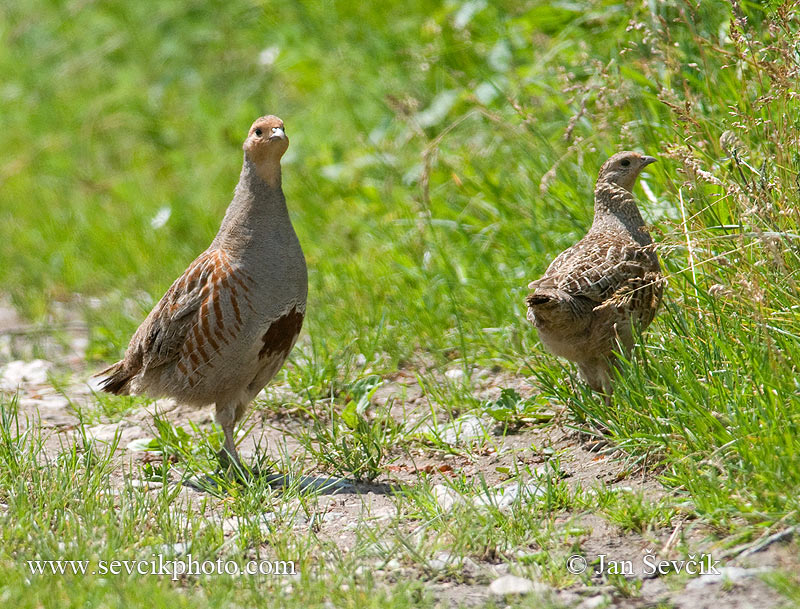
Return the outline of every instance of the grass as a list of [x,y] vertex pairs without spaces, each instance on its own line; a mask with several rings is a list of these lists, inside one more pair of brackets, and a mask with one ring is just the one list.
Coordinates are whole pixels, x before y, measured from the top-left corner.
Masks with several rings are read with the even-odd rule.
[[371,405],[370,401],[381,382],[369,377],[354,384],[354,399],[348,399],[344,408],[338,408],[332,400],[327,413],[321,414],[315,410],[307,411],[312,421],[310,430],[303,429],[295,436],[300,444],[318,464],[338,475],[355,479],[371,481],[378,477],[389,463],[387,448],[398,444],[404,437],[403,425],[394,420],[388,410],[392,403],[385,405],[385,410],[370,419],[365,412]]
[[[433,511],[426,480],[398,495],[393,541],[408,564],[422,564],[444,549],[477,559],[489,547],[506,561],[534,528],[546,565],[535,573],[557,585],[569,583],[554,567],[573,544],[548,513],[592,510],[624,529],[641,533],[671,525],[677,510],[725,535],[750,538],[797,522],[800,483],[800,321],[797,283],[800,270],[798,16],[791,3],[591,0],[583,3],[418,1],[380,7],[354,2],[77,3],[22,0],[0,7],[0,150],[0,286],[27,318],[48,328],[60,306],[79,310],[90,328],[88,363],[92,369],[119,356],[145,312],[215,233],[239,171],[242,137],[253,118],[270,111],[284,118],[292,142],[284,163],[284,187],[310,270],[309,312],[303,336],[277,382],[291,391],[290,404],[261,404],[267,412],[287,406],[306,423],[296,435],[307,458],[326,471],[378,479],[401,453],[472,459],[499,447],[492,437],[458,447],[389,414],[393,406],[373,400],[377,384],[411,371],[430,405],[429,422],[452,423],[467,415],[490,417],[507,433],[565,422],[549,411],[568,405],[567,425],[606,433],[631,464],[657,474],[669,498],[656,500],[597,491],[595,508],[559,490],[545,509],[515,505],[513,517],[465,509],[446,515]],[[32,607],[50,598],[62,606],[223,605],[234,596],[245,604],[272,594],[283,606],[433,606],[426,586],[395,581],[389,588],[355,574],[370,554],[367,528],[354,555],[338,554],[327,540],[251,525],[243,547],[226,548],[208,505],[175,509],[175,492],[109,491],[117,465],[110,450],[83,436],[45,462],[44,438],[18,422],[14,402],[1,402],[0,537],[0,595],[8,606]],[[630,147],[658,157],[635,191],[669,277],[663,309],[618,378],[613,410],[583,388],[570,367],[545,354],[524,317],[525,285],[589,227],[594,177],[609,153]],[[257,547],[304,560],[300,585],[273,580],[172,583],[154,578],[107,585],[99,579],[39,579],[36,592],[28,592],[17,562],[24,557],[135,556],[149,546],[188,539],[200,555],[241,557]],[[295,489],[282,498],[257,485],[252,489],[226,488],[235,515],[264,509],[295,515],[319,500]],[[208,471],[218,432],[176,431],[165,422],[156,435],[196,471]],[[82,425],[122,418],[142,402],[98,396],[92,406],[74,406]],[[489,402],[476,394],[484,373],[527,378],[537,395],[524,399],[512,390]],[[421,544],[406,543],[409,523],[429,523],[436,536]],[[773,586],[797,597],[797,581],[775,576]],[[479,496],[477,480],[464,480],[460,494]],[[136,474],[156,479],[165,464]],[[282,467],[304,469],[288,456]]]

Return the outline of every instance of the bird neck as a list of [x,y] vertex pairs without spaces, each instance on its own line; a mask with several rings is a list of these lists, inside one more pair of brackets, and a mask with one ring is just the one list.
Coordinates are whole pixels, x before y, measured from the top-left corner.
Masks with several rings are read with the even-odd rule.
[[244,165],[248,168],[248,172],[254,174],[271,188],[281,188],[281,173],[280,156],[264,156],[251,160],[246,153]]
[[245,154],[239,181],[237,188],[237,192],[243,187],[249,192],[253,192],[278,193],[282,194],[281,168],[279,160],[265,160],[257,163],[252,160]]
[[240,178],[235,190],[233,199],[226,212],[219,231],[212,245],[222,247],[227,250],[235,250],[247,247],[262,240],[266,233],[282,230],[287,225],[291,231],[290,219],[280,181],[280,164],[277,169],[277,180],[267,181],[259,167],[245,156]]
[[631,192],[622,186],[608,182],[598,182],[595,191],[595,199],[593,229],[605,229],[610,227],[621,228],[629,232],[636,241],[642,244],[649,244],[651,240],[643,219]]

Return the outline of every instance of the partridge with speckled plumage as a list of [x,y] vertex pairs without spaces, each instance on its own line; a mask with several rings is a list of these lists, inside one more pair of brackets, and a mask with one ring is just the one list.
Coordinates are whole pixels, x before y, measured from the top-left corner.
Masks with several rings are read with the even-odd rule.
[[538,330],[540,340],[552,353],[577,363],[582,377],[592,389],[605,394],[608,404],[612,392],[611,373],[616,351],[628,352],[633,347],[635,332],[644,330],[652,321],[662,298],[663,280],[654,245],[631,192],[641,170],[657,159],[634,152],[626,151],[613,155],[601,168],[595,190],[594,220],[589,232],[575,245],[562,252],[549,266],[543,277],[528,284],[533,291],[527,298],[528,318]]
[[116,394],[146,394],[152,397],[170,397],[190,406],[216,405],[216,419],[224,431],[225,441],[220,457],[222,463],[239,462],[234,439],[235,426],[256,394],[274,378],[297,340],[306,311],[307,271],[304,255],[292,225],[281,186],[280,160],[289,145],[282,119],[267,115],[253,122],[244,144],[244,162],[234,196],[213,242],[173,284],[136,331],[122,360],[101,372],[103,390]]

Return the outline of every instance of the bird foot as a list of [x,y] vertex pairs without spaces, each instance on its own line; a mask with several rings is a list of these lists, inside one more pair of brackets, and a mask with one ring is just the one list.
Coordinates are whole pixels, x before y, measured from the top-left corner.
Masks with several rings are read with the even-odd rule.
[[263,467],[259,464],[248,465],[243,463],[237,454],[232,455],[224,448],[217,453],[217,458],[219,465],[219,472],[227,478],[237,480],[246,483],[250,483],[253,479],[268,475],[273,469],[268,466]]
[[226,481],[236,482],[243,485],[248,485],[256,481],[262,482],[274,490],[284,490],[294,487],[301,491],[314,491],[321,495],[329,495],[341,493],[357,493],[357,487],[351,480],[328,477],[304,476],[292,476],[285,474],[275,473],[268,469],[234,468],[233,467],[213,475],[206,474],[201,476],[195,476],[183,481],[183,485],[202,492],[207,492],[218,495],[227,494]]

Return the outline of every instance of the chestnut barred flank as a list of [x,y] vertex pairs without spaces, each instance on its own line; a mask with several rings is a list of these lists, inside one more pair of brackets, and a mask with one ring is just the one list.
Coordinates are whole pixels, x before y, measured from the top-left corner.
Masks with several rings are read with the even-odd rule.
[[296,306],[289,312],[273,322],[263,337],[263,346],[259,352],[259,358],[263,358],[268,356],[277,354],[285,356],[291,349],[295,341],[301,330],[304,318],[303,312],[298,311]]

